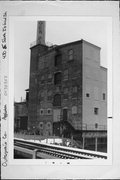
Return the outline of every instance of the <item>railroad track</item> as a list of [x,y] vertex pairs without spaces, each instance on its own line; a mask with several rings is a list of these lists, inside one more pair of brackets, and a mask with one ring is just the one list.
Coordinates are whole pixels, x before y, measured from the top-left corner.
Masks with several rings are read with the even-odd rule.
[[38,159],[46,156],[47,157],[53,158],[56,159],[93,159],[97,158],[102,159],[107,159],[107,157],[106,153],[102,153],[91,151],[89,151],[81,149],[70,148],[61,146],[52,145],[44,144],[40,143],[40,144],[32,142],[27,141],[25,140],[21,140],[15,139],[14,141],[14,145],[15,147],[19,147],[30,150],[32,151],[37,150],[36,158]]

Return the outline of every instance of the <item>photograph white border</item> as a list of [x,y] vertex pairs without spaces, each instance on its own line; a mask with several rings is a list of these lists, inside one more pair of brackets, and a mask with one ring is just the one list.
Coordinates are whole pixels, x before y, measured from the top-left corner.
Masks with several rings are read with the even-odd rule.
[[[8,57],[12,57],[10,49],[11,45],[14,46],[13,42],[8,37],[9,32],[12,31],[8,27],[12,17],[18,16],[19,19],[21,15],[25,17],[25,20],[28,16],[35,18],[41,18],[45,16],[50,15],[51,10],[50,8],[52,7],[54,13],[51,15],[55,16],[69,16],[68,18],[76,17],[77,19],[80,16],[84,17],[84,16],[97,18],[99,17],[112,19],[112,44],[114,45],[112,48],[113,55],[111,57],[114,59],[109,62],[108,68],[109,66],[110,79],[111,83],[110,84],[111,108],[110,114],[108,114],[108,117],[113,117],[113,111],[112,113],[113,105],[112,101],[113,97],[113,85],[112,81],[113,73],[113,60],[119,57],[118,52],[118,27],[119,27],[118,22],[118,3],[114,2],[108,4],[104,2],[99,3],[95,2],[84,2],[74,3],[68,3],[66,7],[65,2],[57,3],[47,3],[48,7],[43,11],[39,12],[38,7],[40,8],[46,4],[45,2],[41,3],[36,2],[22,3],[14,3],[14,1],[10,7],[10,2],[2,3],[2,16],[6,10],[7,12],[7,32],[6,30],[7,38],[6,43],[9,44],[9,50],[7,47],[7,52],[6,61],[2,61],[2,66],[1,81],[2,79],[1,88],[1,94],[2,98],[1,105],[1,117],[4,117],[4,105],[8,103],[8,112],[7,121],[1,121],[2,128],[1,131],[1,137],[4,137],[6,129],[7,131],[7,137],[6,141],[8,144],[6,152],[5,150],[4,142],[4,138],[2,138],[1,147],[1,152],[3,156],[5,152],[8,154],[8,164],[6,167],[2,167],[2,174],[4,178],[14,178],[18,177],[29,178],[35,177],[40,178],[47,177],[72,178],[83,177],[81,178],[90,177],[88,178],[101,176],[105,177],[109,177],[110,172],[103,175],[101,175],[99,169],[103,170],[103,168],[110,171],[110,168],[104,166],[108,165],[112,168],[113,161],[111,157],[113,146],[112,138],[113,132],[112,118],[108,120],[108,140],[112,142],[108,144],[108,160],[99,160],[99,162],[92,160],[92,165],[89,160],[86,164],[85,161],[79,164],[74,164],[75,160],[69,161],[73,162],[67,166],[69,170],[65,173],[69,172],[69,175],[64,174],[63,177],[58,171],[58,167],[60,164],[59,171],[61,168],[65,171],[64,166],[60,165],[66,165],[67,160],[62,160],[60,163],[60,160],[55,160],[56,162],[54,165],[52,164],[53,160],[45,160],[41,160],[41,166],[38,160],[24,160],[24,166],[23,164],[23,160],[12,160],[10,155],[13,155],[13,122],[10,117],[13,117],[14,97],[14,93],[13,89],[14,85],[13,81],[14,73],[13,69],[14,65],[13,60],[10,62]],[[92,170],[91,173],[86,174],[86,170],[89,169],[90,170],[93,166],[96,170],[96,165],[100,165],[96,171]],[[76,167],[75,174],[69,171],[73,166],[71,165],[78,165],[74,167]],[[71,14],[68,9],[68,13],[64,12],[69,5],[71,6]],[[55,169],[57,174],[52,175],[50,172],[52,170],[53,173],[52,165]],[[23,174],[19,174],[23,171],[22,164],[26,170]],[[27,174],[29,169],[34,169],[34,171]],[[8,94],[5,97],[4,93],[9,92],[9,101],[8,98]],[[39,171],[39,165],[41,168],[41,170],[44,169],[44,173]],[[6,75],[9,78],[5,81],[3,81]],[[38,165],[36,169],[37,169],[39,173],[36,173],[35,166]],[[18,170],[13,174],[10,172],[15,172],[14,169]],[[37,8],[35,13],[35,10],[32,5]],[[101,12],[98,12],[98,8],[102,10]],[[7,85],[10,87],[8,92]],[[82,170],[79,173],[79,167]],[[45,174],[48,169],[48,175]],[[28,166],[25,165],[30,165],[31,163],[32,167]],[[57,12],[60,7],[61,10]],[[91,7],[93,3],[94,7]],[[1,17],[1,18],[3,22],[3,17]],[[6,87],[4,83],[7,83]],[[9,107],[9,105],[13,105],[13,106]],[[12,127],[12,133],[11,130],[11,125]],[[9,66],[9,71],[7,70]],[[111,175],[115,175],[114,173]],[[50,11],[45,10],[47,9]],[[24,6],[24,8],[21,7]],[[1,56],[2,59],[2,53]],[[77,169],[78,173],[76,171]],[[110,22],[111,24],[111,19]]]

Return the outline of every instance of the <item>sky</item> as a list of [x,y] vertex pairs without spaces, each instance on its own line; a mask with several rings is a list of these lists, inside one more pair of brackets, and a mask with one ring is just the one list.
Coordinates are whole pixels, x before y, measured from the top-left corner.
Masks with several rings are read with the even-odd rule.
[[[107,34],[108,34],[108,29],[109,27],[106,21],[99,21],[96,20],[92,21],[46,21],[46,42],[49,42],[53,44],[57,44],[57,45],[66,43],[78,40],[83,39],[100,47],[101,47],[101,65],[105,67],[107,67],[107,63],[108,41],[109,38]],[[17,20],[19,21],[15,21],[14,26],[14,89],[15,101],[19,102],[20,101],[25,99],[25,89],[29,89],[29,82],[30,60],[30,44],[36,40],[37,30],[37,21],[27,21]]]

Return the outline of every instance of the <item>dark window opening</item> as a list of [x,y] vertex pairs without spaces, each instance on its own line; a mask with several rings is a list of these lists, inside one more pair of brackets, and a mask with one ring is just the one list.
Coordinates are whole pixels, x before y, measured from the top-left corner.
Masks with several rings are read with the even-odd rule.
[[55,86],[56,84],[60,84],[61,83],[62,75],[61,77],[61,72],[59,72],[55,74],[54,77],[54,82]]
[[63,121],[67,121],[68,111],[67,109],[63,109]]
[[86,93],[86,97],[90,97],[90,94],[88,93]]
[[61,56],[62,55],[58,55],[56,56],[55,57],[55,67],[57,67],[61,65],[62,63],[61,59],[62,61]]
[[54,100],[53,105],[56,106],[61,106],[61,95],[60,94],[56,94],[54,97]]
[[43,115],[44,114],[44,110],[42,108],[40,111],[40,115]]
[[105,93],[103,93],[103,100],[105,100]]
[[43,124],[42,121],[39,125],[40,129],[43,129]]
[[43,124],[40,124],[41,129],[43,126]]
[[50,112],[52,111],[48,110],[48,114],[52,113]]
[[27,90],[26,95],[26,100],[28,103],[29,99],[29,92]]
[[48,135],[50,136],[51,134],[49,131]]
[[94,108],[94,114],[97,115],[98,115],[98,108]]
[[64,80],[68,80],[68,69],[64,71]]
[[98,127],[98,123],[95,123],[95,127],[97,130]]

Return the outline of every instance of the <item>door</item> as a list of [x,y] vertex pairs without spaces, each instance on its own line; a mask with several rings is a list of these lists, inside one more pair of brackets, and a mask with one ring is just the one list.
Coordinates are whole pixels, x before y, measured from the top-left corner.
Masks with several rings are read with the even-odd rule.
[[53,122],[59,122],[60,121],[60,117],[61,111],[60,109],[54,109],[53,112]]
[[68,115],[68,110],[67,109],[63,109],[63,121],[67,121]]

